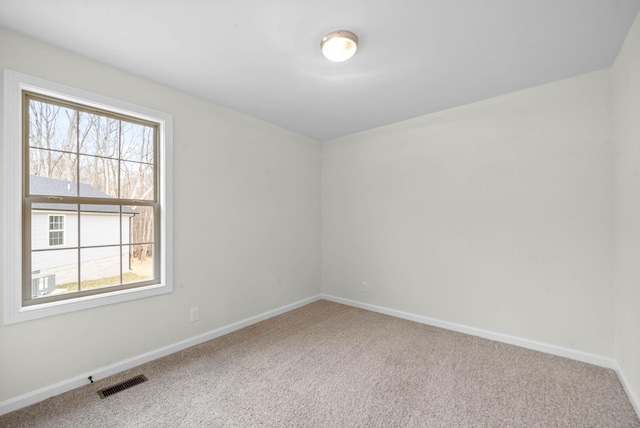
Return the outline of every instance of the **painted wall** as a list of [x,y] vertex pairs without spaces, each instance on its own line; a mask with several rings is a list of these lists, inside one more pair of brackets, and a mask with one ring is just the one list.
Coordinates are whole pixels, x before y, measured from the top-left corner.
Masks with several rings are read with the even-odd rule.
[[[603,70],[326,142],[322,153],[323,291],[331,295],[604,356],[613,356],[613,223],[610,70]],[[368,293],[361,292],[361,281],[368,282]]]
[[[171,294],[8,326],[0,326],[0,402],[74,376],[168,345],[316,294],[320,293],[320,243],[322,239],[322,277],[324,293],[520,337],[617,358],[636,393],[640,391],[638,293],[640,243],[638,166],[640,162],[637,119],[639,111],[639,25],[637,20],[612,71],[604,70],[349,136],[321,144],[292,133],[174,90],[0,29],[0,66],[170,113],[174,116],[174,186],[175,292]],[[200,306],[201,321],[189,324],[189,307]],[[43,351],[55,364],[39,365]],[[613,291],[615,225],[616,287]],[[616,150],[615,189],[612,134]],[[369,293],[361,292],[361,281],[368,281]],[[322,208],[318,199],[322,183]]]
[[627,387],[637,406],[640,406],[640,14],[630,31],[612,70],[613,82],[613,128],[615,155],[615,301],[616,322],[615,335],[616,340],[615,357],[626,379]]
[[[172,114],[174,131],[174,267],[175,291],[171,294],[0,327],[0,402],[91,371],[283,306],[320,293],[319,143],[313,140],[78,56],[0,29],[0,67],[10,69]],[[189,323],[189,309],[193,306],[200,306],[200,322]],[[42,364],[43,353],[52,364]]]

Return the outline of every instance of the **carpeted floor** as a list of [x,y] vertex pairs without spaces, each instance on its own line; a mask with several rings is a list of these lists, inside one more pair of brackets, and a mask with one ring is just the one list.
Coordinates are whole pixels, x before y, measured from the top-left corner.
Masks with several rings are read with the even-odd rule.
[[[0,427],[372,427],[640,427],[640,423],[614,371],[563,358],[395,318],[326,301],[320,301],[233,333],[0,417]],[[99,398],[97,390],[143,373],[149,381],[103,399]]]

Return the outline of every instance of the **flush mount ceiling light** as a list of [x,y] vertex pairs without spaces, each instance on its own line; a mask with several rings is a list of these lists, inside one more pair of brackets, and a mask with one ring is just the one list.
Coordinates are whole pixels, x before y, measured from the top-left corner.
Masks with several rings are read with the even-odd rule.
[[335,62],[342,62],[347,60],[353,56],[356,52],[358,44],[358,37],[352,32],[344,30],[339,30],[328,33],[324,36],[320,44],[323,55],[328,59]]

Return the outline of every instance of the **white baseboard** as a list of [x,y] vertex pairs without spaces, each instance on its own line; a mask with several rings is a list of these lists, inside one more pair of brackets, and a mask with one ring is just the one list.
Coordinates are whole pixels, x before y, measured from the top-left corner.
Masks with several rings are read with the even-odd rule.
[[21,408],[85,385],[89,382],[87,377],[92,376],[95,381],[165,356],[216,338],[303,306],[321,299],[320,294],[293,303],[208,332],[140,355],[89,372],[21,395],[4,401],[0,403],[0,415],[2,415]]
[[615,370],[617,366],[615,359],[585,352],[562,347],[485,330],[414,314],[388,308],[323,294],[323,299],[404,319],[445,329],[463,333],[505,343],[564,357],[583,362]]
[[627,395],[639,418],[640,418],[640,397],[637,396],[631,388],[629,383],[626,378],[619,364],[616,363],[615,370]]

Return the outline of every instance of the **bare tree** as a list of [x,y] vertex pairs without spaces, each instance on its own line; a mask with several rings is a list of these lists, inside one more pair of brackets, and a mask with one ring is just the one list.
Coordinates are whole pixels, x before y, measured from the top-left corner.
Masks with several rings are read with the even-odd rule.
[[[29,146],[30,174],[88,184],[111,196],[135,200],[148,200],[154,197],[154,170],[155,128],[110,117],[90,113],[37,100],[30,100],[29,113]],[[130,242],[135,247],[134,254],[141,262],[153,253],[153,208],[145,206],[131,206],[137,213],[131,221]]]

